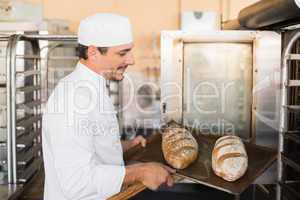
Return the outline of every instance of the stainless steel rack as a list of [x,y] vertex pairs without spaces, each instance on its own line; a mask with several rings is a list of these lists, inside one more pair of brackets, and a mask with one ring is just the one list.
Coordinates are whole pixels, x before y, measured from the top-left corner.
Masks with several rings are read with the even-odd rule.
[[284,35],[286,38],[286,45],[282,55],[283,59],[281,75],[281,111],[279,143],[278,164],[278,177],[277,198],[278,200],[289,199],[300,199],[300,194],[299,190],[300,186],[300,126],[299,122],[300,112],[300,62],[300,30],[293,32],[291,36]]
[[[7,150],[7,155],[8,183],[23,183],[29,180],[41,166],[41,141],[40,130],[42,125],[41,122],[41,104],[27,102],[39,102],[41,99],[41,69],[39,52],[40,54],[39,44],[37,40],[33,40],[22,35],[11,35],[8,42],[6,57],[6,70],[7,76],[6,80],[7,92],[7,140],[6,144]],[[22,55],[18,54],[17,47],[21,42],[29,51],[24,51]],[[24,82],[24,86],[18,87],[16,84],[21,77]],[[17,67],[21,62],[23,66],[23,71],[17,71]],[[17,98],[18,94],[22,96],[22,103],[18,103]],[[22,112],[22,119],[17,116],[17,112]],[[27,55],[28,52],[31,55]]]

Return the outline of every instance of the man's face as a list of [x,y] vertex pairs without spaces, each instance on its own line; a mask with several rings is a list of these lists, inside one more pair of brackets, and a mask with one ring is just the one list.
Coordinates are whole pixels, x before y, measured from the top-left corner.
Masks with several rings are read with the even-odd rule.
[[132,52],[133,45],[134,44],[131,43],[127,44],[113,47],[109,47],[107,52],[104,54],[102,54],[98,51],[96,58],[96,62],[100,63],[98,64],[104,67],[103,74],[104,75],[106,79],[111,80],[119,81],[123,80],[124,76],[123,74],[129,65],[133,65],[134,64],[134,60]]

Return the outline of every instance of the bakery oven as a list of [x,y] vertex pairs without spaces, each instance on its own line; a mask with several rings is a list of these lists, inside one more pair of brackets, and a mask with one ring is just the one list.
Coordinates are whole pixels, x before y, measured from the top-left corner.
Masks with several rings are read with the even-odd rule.
[[[281,46],[281,34],[271,31],[247,31],[228,30],[224,31],[210,31],[198,33],[192,33],[180,31],[163,31],[161,37],[161,100],[162,122],[167,123],[173,120],[194,131],[198,131],[201,135],[210,136],[236,135],[249,143],[258,144],[276,149],[278,141],[280,114],[280,86]],[[261,176],[255,181],[260,184],[276,183],[276,164],[275,163]],[[203,179],[205,183],[213,188],[234,194],[241,193],[234,189],[234,185],[230,188],[217,184],[218,180],[207,181]],[[210,158],[209,149],[200,156]],[[260,159],[258,154],[256,159]]]
[[[163,31],[161,37],[161,102],[162,122],[166,123],[173,120],[192,130],[207,136],[220,136],[230,134],[239,136],[245,142],[273,149],[278,152],[277,159],[264,173],[260,174],[252,184],[244,193],[251,191],[251,197],[244,195],[242,199],[255,198],[258,191],[262,191],[263,199],[300,199],[300,162],[299,155],[300,149],[299,130],[299,94],[300,79],[299,56],[300,32],[299,28],[300,16],[299,1],[292,0],[280,1],[267,1],[263,0],[244,9],[240,13],[238,19],[226,22],[221,31],[186,32],[182,31]],[[207,194],[214,195],[218,193],[213,190]],[[215,188],[220,191],[225,188]],[[257,160],[260,156],[256,154]]]

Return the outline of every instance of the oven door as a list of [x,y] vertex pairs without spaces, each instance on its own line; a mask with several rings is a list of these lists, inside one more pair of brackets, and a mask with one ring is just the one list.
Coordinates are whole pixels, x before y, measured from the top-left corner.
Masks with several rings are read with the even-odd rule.
[[[279,114],[276,109],[280,95],[275,82],[281,80],[276,80],[276,73],[279,73],[280,66],[281,36],[275,32],[239,31],[219,31],[196,33],[189,33],[178,31],[162,31],[161,48],[161,87],[162,109],[162,121],[168,121],[172,119],[187,126],[201,131],[201,133],[219,135],[230,134],[234,134],[239,136],[246,140],[255,140],[258,135],[257,130],[264,132],[275,131],[278,124]],[[268,98],[272,101],[266,99],[270,96],[279,98]]]

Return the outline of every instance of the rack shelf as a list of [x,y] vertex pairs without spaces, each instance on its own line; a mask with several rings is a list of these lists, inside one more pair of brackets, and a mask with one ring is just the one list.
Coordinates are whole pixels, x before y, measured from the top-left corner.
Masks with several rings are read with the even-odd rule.
[[23,109],[32,108],[38,106],[42,105],[41,104],[41,100],[36,100],[32,101],[23,103],[17,104],[17,109]]
[[21,135],[21,136],[17,138],[17,147],[22,149],[25,148],[29,147],[32,143],[35,138],[39,135],[40,135],[41,131],[41,129],[38,129],[38,130],[30,132],[28,135]]
[[31,149],[27,150],[25,150],[17,154],[17,161],[18,159],[17,164],[20,165],[28,165],[28,164],[35,156],[40,149],[41,151],[41,145],[39,144],[34,146]]
[[288,54],[286,57],[287,60],[300,60],[300,55],[298,54]]
[[296,170],[300,172],[300,161],[299,163],[300,159],[299,161],[300,155],[300,153],[293,153],[295,154],[290,154],[288,155],[282,154],[282,159],[284,163],[285,163]]
[[281,187],[282,187],[284,192],[284,197],[285,195],[287,199],[292,200],[298,200],[300,198],[300,194],[299,190],[300,186],[300,183],[280,183]]
[[25,171],[19,171],[19,176],[18,181],[21,183],[26,183],[29,179],[33,177],[38,170],[40,169],[42,162],[41,158],[38,158],[34,160]]
[[26,86],[18,88],[17,89],[16,91],[19,92],[28,93],[33,92],[37,90],[40,90],[41,88],[41,86],[39,85],[35,86]]
[[17,72],[17,76],[20,77],[27,77],[36,75],[40,75],[41,73],[41,71],[39,70],[27,70],[29,71],[25,71]]
[[294,134],[287,134],[286,133],[285,138],[297,143],[300,144],[300,134],[298,134],[292,133]]
[[22,119],[17,122],[17,127],[21,127],[26,128],[30,126],[32,126],[32,124],[38,122],[40,119],[41,121],[42,116],[40,113],[39,115],[35,115],[31,116],[32,117],[26,116],[26,117]]

